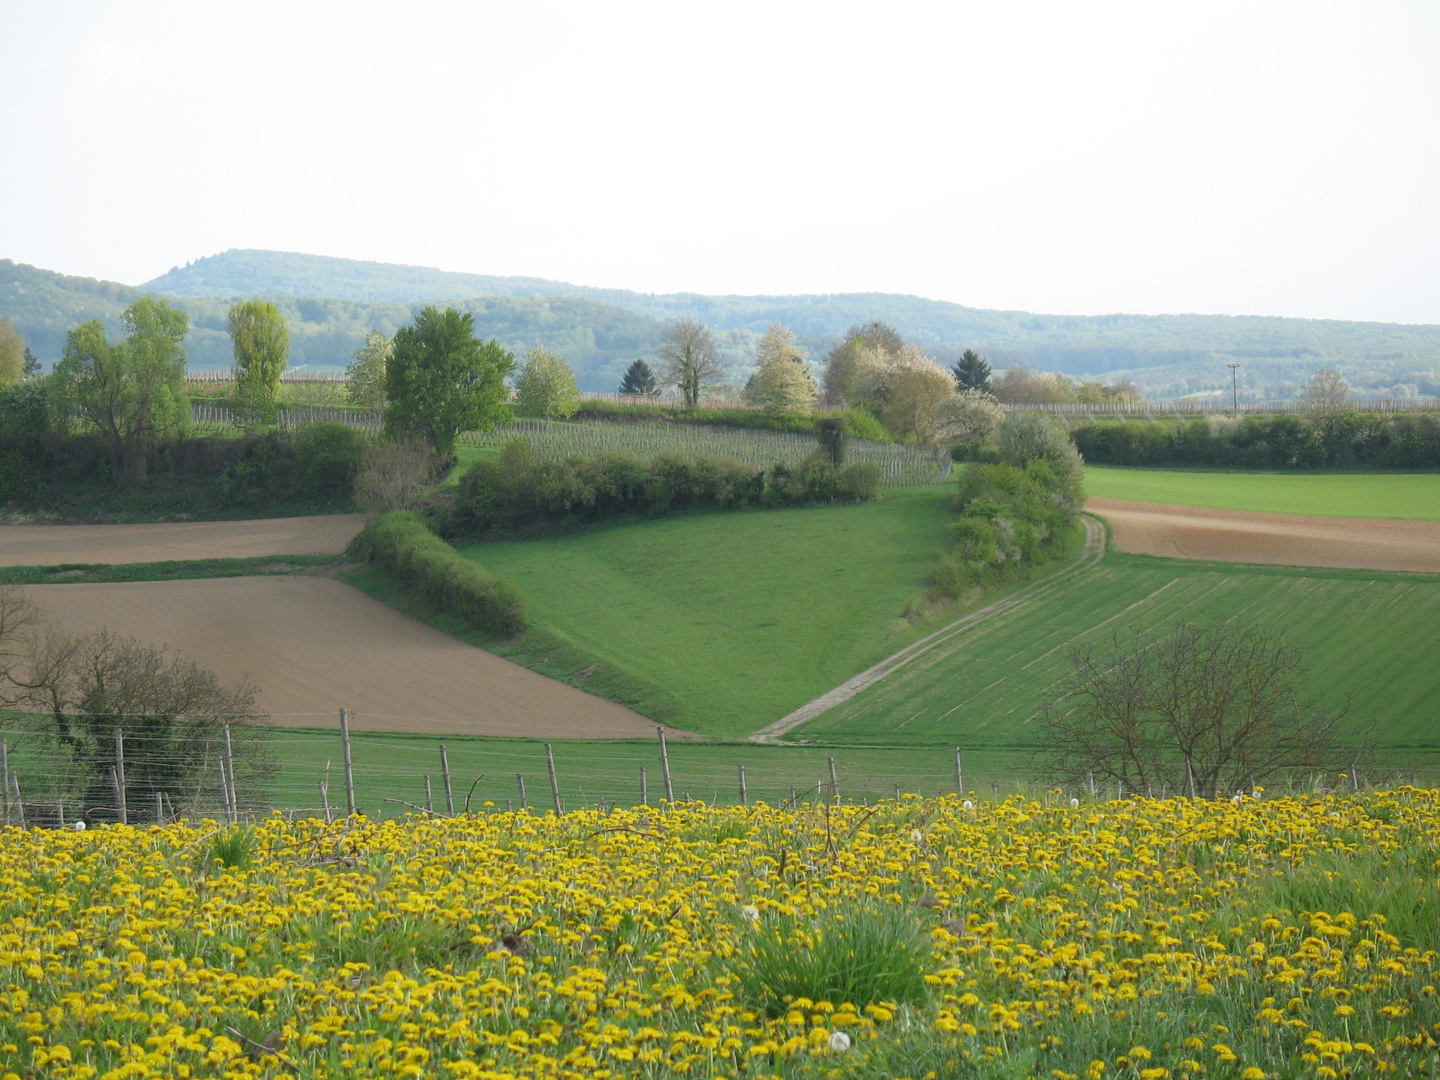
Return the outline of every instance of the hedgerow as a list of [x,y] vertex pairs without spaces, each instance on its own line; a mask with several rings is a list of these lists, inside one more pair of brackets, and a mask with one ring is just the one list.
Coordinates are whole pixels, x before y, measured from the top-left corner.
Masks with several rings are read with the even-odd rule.
[[646,460],[626,454],[574,455],[558,460],[543,460],[522,440],[509,443],[497,461],[478,460],[461,479],[457,496],[442,522],[442,533],[452,537],[534,536],[615,518],[640,515],[656,516],[684,510],[723,510],[866,501],[878,497],[882,469],[868,462],[839,467],[817,454],[797,464],[760,469],[727,459],[668,453]]
[[513,585],[488,573],[475,562],[461,557],[452,547],[435,535],[418,515],[404,510],[373,517],[358,540],[358,546],[394,576],[417,591],[419,596],[435,608],[468,621],[479,630],[499,636],[511,636],[525,630],[526,620],[523,597]]

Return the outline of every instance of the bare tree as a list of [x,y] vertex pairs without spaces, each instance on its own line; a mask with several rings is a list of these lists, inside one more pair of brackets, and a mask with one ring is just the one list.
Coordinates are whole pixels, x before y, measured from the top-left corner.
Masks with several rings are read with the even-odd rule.
[[1345,411],[1351,404],[1351,390],[1346,380],[1338,371],[1331,369],[1318,369],[1301,389],[1298,398],[1313,413],[1323,416]]
[[354,495],[356,503],[366,512],[379,513],[413,509],[422,501],[429,486],[434,482],[440,463],[439,456],[421,443],[402,440],[380,439],[367,446],[363,453],[354,480]]
[[30,714],[23,725],[39,752],[50,759],[50,775],[69,790],[51,790],[50,796],[79,801],[86,812],[104,815],[115,805],[111,769],[116,761],[116,730],[123,732],[126,799],[129,806],[151,808],[156,794],[167,795],[175,805],[197,802],[210,807],[220,803],[220,762],[225,753],[225,726],[230,724],[236,785],[241,810],[263,810],[274,764],[266,727],[256,706],[256,689],[246,682],[226,688],[213,673],[167,649],[103,631],[78,637],[42,626],[29,636],[25,661],[10,672],[11,702]]
[[686,316],[676,319],[667,325],[655,350],[662,383],[676,387],[681,393],[688,407],[695,407],[704,391],[722,382],[726,370],[711,333],[704,323]]
[[1117,638],[1103,655],[1089,648],[1072,653],[1073,674],[1064,691],[1041,712],[1038,768],[1049,780],[1075,784],[1091,773],[1096,778],[1123,783],[1128,790],[1163,790],[1206,796],[1241,788],[1295,771],[1350,768],[1361,754],[1356,745],[1342,738],[1341,724],[1349,705],[1332,712],[1300,697],[1304,671],[1298,653],[1279,636],[1251,627],[1220,623],[1206,629],[1182,623],[1168,636],[1123,650]]

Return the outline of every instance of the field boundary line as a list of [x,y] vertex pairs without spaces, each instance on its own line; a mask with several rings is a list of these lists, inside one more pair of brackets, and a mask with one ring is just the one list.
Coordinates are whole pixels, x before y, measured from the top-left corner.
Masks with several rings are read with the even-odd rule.
[[774,743],[781,736],[856,696],[864,690],[977,624],[990,618],[1013,610],[1078,572],[1096,564],[1106,552],[1106,527],[1099,518],[1087,513],[1081,515],[1086,531],[1085,547],[1076,561],[1059,572],[968,614],[895,653],[750,735],[749,742]]

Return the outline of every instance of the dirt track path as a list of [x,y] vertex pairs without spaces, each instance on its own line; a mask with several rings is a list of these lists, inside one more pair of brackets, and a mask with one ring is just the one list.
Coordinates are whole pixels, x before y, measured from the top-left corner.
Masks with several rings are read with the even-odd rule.
[[1085,509],[1104,516],[1112,525],[1114,546],[1118,551],[1188,559],[1402,571],[1440,572],[1440,522],[1319,517],[1224,510],[1091,497]]
[[349,514],[256,520],[120,525],[0,525],[0,566],[52,566],[65,563],[108,564],[312,554],[333,554],[341,552],[364,525],[365,515]]
[[277,725],[337,728],[339,707],[354,710],[353,727],[362,730],[551,738],[654,737],[656,723],[624,707],[527,670],[402,615],[346,585],[328,578],[276,576],[113,584],[107,583],[28,586],[25,591],[49,617],[72,632],[105,628],[155,644],[169,643],[231,685],[248,676],[259,689],[259,704]]
[[1086,531],[1085,544],[1080,558],[1068,567],[1044,579],[970,613],[881,661],[749,736],[750,742],[773,743],[786,733],[844,702],[958,634],[986,619],[1011,610],[1029,601],[1071,575],[1098,562],[1105,552],[1105,528],[1095,519],[1086,515],[1082,518]]

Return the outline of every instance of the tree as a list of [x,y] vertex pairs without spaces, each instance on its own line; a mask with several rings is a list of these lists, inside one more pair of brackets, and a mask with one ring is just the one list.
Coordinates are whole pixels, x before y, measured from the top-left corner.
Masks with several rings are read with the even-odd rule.
[[97,319],[80,325],[69,333],[64,353],[52,376],[57,397],[79,420],[92,426],[105,446],[120,477],[137,484],[146,480],[149,460],[159,441],[180,431],[188,416],[188,401],[184,394],[185,352],[181,344],[189,328],[186,314],[153,297],[145,297],[124,311],[121,319],[128,334],[124,341],[108,344],[103,325]]
[[648,364],[642,359],[636,359],[628,367],[617,390],[618,394],[654,396],[659,393],[656,377]]
[[126,802],[139,816],[154,806],[156,794],[164,794],[176,805],[217,802],[226,726],[231,728],[236,784],[241,810],[265,810],[264,787],[275,771],[267,733],[255,704],[256,689],[246,683],[226,688],[214,674],[175,653],[103,630],[80,638],[47,628],[30,635],[23,675],[11,674],[12,699],[29,712],[35,733],[52,756],[50,772],[69,790],[51,790],[51,798],[79,799],[87,815],[110,816],[115,803],[111,772],[116,759],[116,730],[123,732]]
[[542,345],[537,345],[528,350],[515,378],[516,405],[526,413],[550,419],[567,419],[579,409],[580,394],[573,370],[563,358]]
[[397,331],[385,375],[385,424],[391,435],[419,438],[447,460],[452,459],[455,438],[464,431],[490,431],[497,423],[510,420],[505,380],[515,366],[514,355],[492,340],[484,344],[475,337],[473,316],[448,307],[443,313],[433,306],[425,308],[412,324]]
[[974,390],[988,393],[991,389],[991,370],[987,361],[970,349],[966,349],[952,370],[957,389],[962,392],[966,390]]
[[751,401],[771,413],[807,413],[813,411],[817,397],[817,387],[795,342],[794,334],[779,323],[772,323],[757,346],[757,368],[747,385],[746,392]]
[[13,321],[8,317],[0,317],[0,391],[20,381],[28,374],[26,361],[32,357],[24,338],[16,331]]
[[1298,397],[1311,413],[1320,416],[1330,416],[1347,410],[1352,404],[1351,389],[1342,374],[1332,369],[1318,369],[1302,388]]
[[663,331],[655,352],[659,364],[662,383],[676,387],[683,397],[686,407],[694,408],[705,391],[721,383],[726,371],[725,365],[717,350],[712,334],[703,322],[685,316],[670,322]]
[[908,346],[889,372],[883,397],[875,402],[882,422],[894,432],[924,446],[934,445],[939,433],[943,407],[955,394],[952,376],[939,364],[919,352],[918,348]]
[[1219,623],[1206,629],[1182,622],[1170,634],[1151,642],[1137,636],[1126,650],[1117,637],[1103,654],[1087,647],[1071,654],[1073,674],[1061,692],[1041,713],[1039,764],[1047,779],[1074,784],[1088,776],[1123,783],[1128,790],[1170,791],[1203,797],[1244,788],[1295,770],[1337,769],[1352,766],[1358,753],[1340,739],[1340,725],[1347,709],[1329,713],[1300,695],[1304,671],[1299,654],[1278,635],[1232,623]]
[[823,378],[824,399],[830,407],[842,407],[853,404],[854,383],[858,369],[866,367],[866,358],[881,355],[899,355],[905,344],[899,333],[892,327],[879,320],[851,326],[840,344],[834,347],[827,357]]
[[1012,366],[992,381],[992,392],[1002,404],[1033,404],[1073,402],[1077,400],[1077,388],[1074,381],[1063,375],[1042,372],[1032,373],[1024,367]]
[[346,370],[346,394],[351,403],[364,408],[383,409],[385,402],[385,385],[386,371],[393,349],[391,338],[372,328],[366,335],[365,345],[354,353],[351,361]]
[[273,423],[278,413],[277,398],[281,375],[287,365],[291,334],[284,317],[273,304],[257,300],[236,303],[229,310],[229,330],[235,362],[235,401],[246,422]]
[[42,364],[27,345],[24,350],[23,355],[23,377],[28,379],[36,376],[40,374],[42,368]]
[[1046,461],[1060,483],[1062,497],[1077,509],[1084,501],[1083,488],[1084,462],[1065,428],[1053,416],[1031,411],[1012,411],[1005,415],[999,430],[999,448],[1003,462],[1024,469],[1036,461]]
[[996,437],[1004,416],[993,396],[981,390],[967,388],[950,397],[941,407],[936,432],[938,441],[950,446],[977,446],[990,441]]

